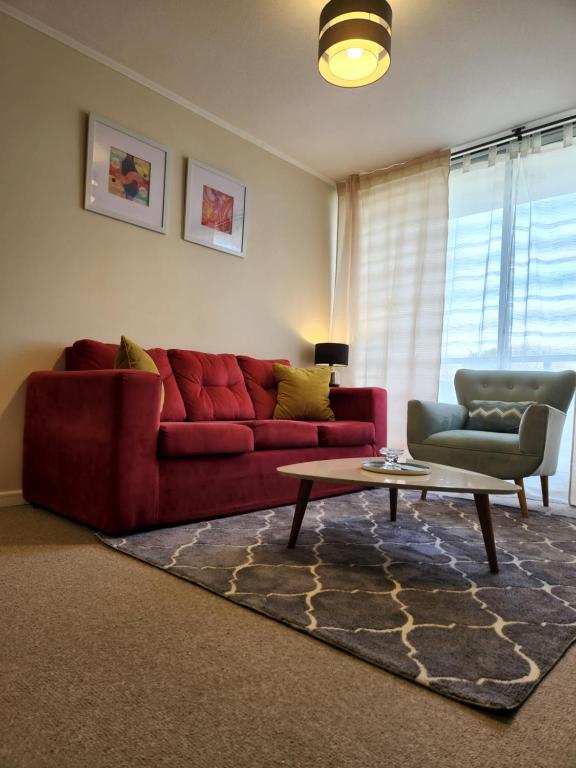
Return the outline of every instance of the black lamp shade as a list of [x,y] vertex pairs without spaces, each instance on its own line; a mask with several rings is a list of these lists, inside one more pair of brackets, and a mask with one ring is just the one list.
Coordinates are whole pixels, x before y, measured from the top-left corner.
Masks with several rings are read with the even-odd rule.
[[319,343],[315,345],[315,356],[314,361],[315,365],[344,366],[348,366],[349,345],[340,343]]

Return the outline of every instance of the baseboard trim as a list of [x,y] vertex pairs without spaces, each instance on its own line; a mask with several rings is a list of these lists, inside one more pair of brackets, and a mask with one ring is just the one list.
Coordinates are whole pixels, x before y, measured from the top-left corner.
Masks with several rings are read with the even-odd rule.
[[26,505],[27,503],[22,494],[22,490],[17,490],[13,491],[6,491],[0,492],[0,508],[10,507],[15,506]]

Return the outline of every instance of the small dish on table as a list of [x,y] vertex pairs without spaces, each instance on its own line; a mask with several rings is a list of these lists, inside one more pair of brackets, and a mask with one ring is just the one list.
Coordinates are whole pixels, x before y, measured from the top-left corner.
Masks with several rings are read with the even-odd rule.
[[388,461],[387,459],[369,459],[361,463],[362,469],[383,474],[413,476],[430,474],[430,467],[425,464],[411,461],[407,462]]

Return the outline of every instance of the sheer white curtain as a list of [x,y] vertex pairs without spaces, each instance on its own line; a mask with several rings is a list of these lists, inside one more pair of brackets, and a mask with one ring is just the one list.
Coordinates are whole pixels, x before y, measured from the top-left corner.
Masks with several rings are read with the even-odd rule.
[[[453,378],[459,367],[484,368],[561,370],[576,367],[576,147],[571,126],[546,136],[536,134],[480,155],[464,157],[450,172],[450,218],[440,397],[444,402],[454,399]],[[570,473],[572,425],[570,416],[564,434],[558,473],[550,481],[552,497],[567,500]]]
[[338,245],[331,340],[350,343],[350,364],[343,374],[343,382],[356,386],[369,385],[386,387],[389,398],[388,429],[389,445],[406,446],[406,403],[411,398],[436,399],[439,379],[448,223],[448,179],[450,160],[449,151],[369,174],[353,176],[339,186]]

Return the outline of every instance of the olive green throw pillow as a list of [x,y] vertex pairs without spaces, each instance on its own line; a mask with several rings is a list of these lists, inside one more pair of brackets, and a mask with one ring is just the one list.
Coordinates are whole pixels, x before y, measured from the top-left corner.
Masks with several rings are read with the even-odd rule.
[[[137,344],[124,336],[121,336],[121,341],[114,363],[114,369],[130,369],[144,371],[153,373],[160,375],[158,368],[148,353]],[[162,410],[165,397],[164,385],[162,385],[160,408]]]
[[312,369],[296,368],[276,363],[272,366],[274,376],[278,384],[277,403],[273,415],[273,419],[303,420],[334,421],[335,417],[329,403],[329,384],[331,373],[330,368],[316,368]]
[[468,406],[469,411],[466,429],[508,433],[518,433],[521,420],[524,413],[532,403],[532,401],[515,402],[471,400]]

